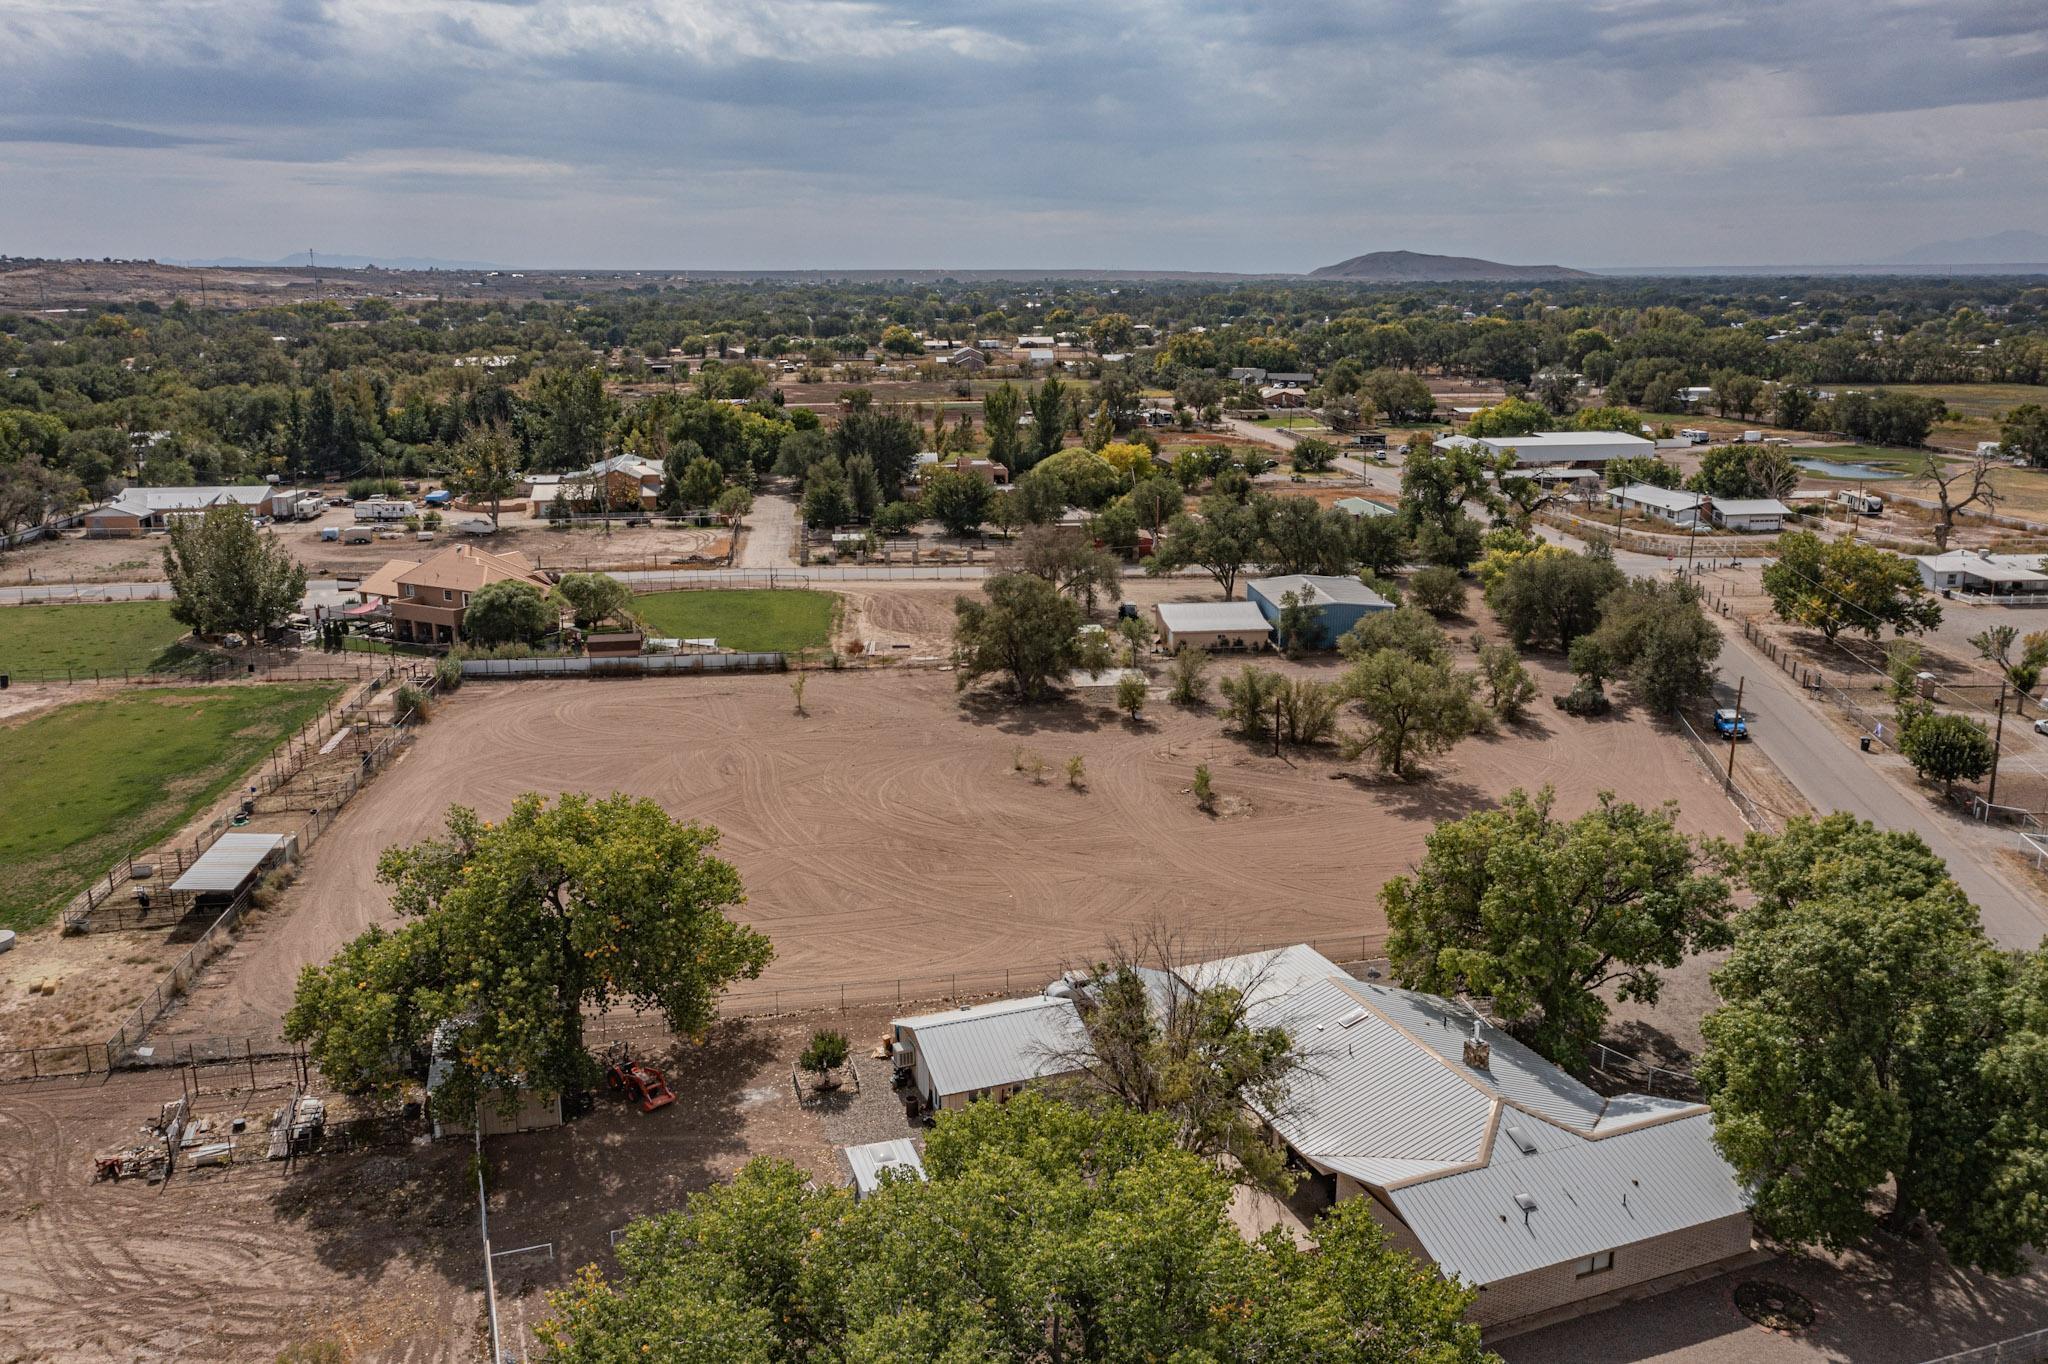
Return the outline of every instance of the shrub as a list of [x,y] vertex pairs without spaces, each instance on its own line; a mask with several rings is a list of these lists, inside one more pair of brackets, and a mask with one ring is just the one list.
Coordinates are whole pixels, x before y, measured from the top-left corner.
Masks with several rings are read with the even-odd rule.
[[420,689],[408,683],[399,686],[393,693],[393,717],[402,718],[410,713],[419,723],[429,719],[430,708],[427,695]]
[[818,1030],[813,1033],[798,1061],[799,1068],[817,1077],[816,1087],[821,1089],[834,1088],[838,1083],[832,1073],[847,1062],[849,1050],[848,1038],[844,1033],[834,1030]]
[[1432,566],[1417,571],[1409,582],[1414,602],[1433,616],[1461,614],[1465,604],[1467,589],[1464,579],[1455,569],[1443,566]]
[[1084,756],[1077,754],[1068,759],[1065,768],[1069,787],[1078,790],[1086,789]]
[[1115,691],[1116,706],[1135,722],[1139,718],[1147,699],[1148,683],[1142,675],[1127,672],[1119,679]]
[[1169,669],[1169,700],[1180,705],[1197,705],[1205,702],[1207,691],[1206,670],[1211,658],[1205,649],[1183,643],[1174,654]]
[[1273,712],[1275,702],[1285,684],[1280,675],[1246,664],[1235,678],[1225,678],[1220,686],[1225,700],[1226,721],[1242,735],[1253,738],[1265,732]]
[[437,689],[444,693],[453,692],[461,686],[463,679],[461,660],[454,651],[436,660],[434,671],[434,678]]
[[1192,789],[1198,808],[1206,812],[1213,811],[1216,799],[1209,768],[1206,762],[1195,766]]

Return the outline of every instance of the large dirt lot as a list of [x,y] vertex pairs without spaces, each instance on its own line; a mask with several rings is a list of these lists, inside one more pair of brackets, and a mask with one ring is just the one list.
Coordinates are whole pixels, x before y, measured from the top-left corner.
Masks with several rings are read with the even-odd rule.
[[[1676,739],[1645,720],[1575,721],[1543,705],[1521,729],[1467,741],[1418,782],[1385,782],[1328,753],[1279,756],[1224,734],[1217,715],[1155,703],[1136,727],[1112,712],[1105,690],[1083,690],[1080,700],[1023,710],[977,693],[959,696],[948,673],[889,670],[810,673],[803,718],[796,718],[787,675],[597,683],[470,684],[443,707],[412,750],[353,802],[309,856],[298,883],[213,966],[156,1034],[162,1040],[274,1035],[298,972],[388,913],[373,865],[384,847],[437,834],[445,807],[459,801],[494,817],[523,791],[620,790],[654,797],[678,816],[714,824],[749,893],[745,917],[775,940],[777,961],[733,1002],[754,1009],[831,1002],[844,982],[868,999],[946,995],[954,972],[980,979],[1008,968],[1035,984],[1033,973],[1100,950],[1105,935],[1163,921],[1199,951],[1314,938],[1373,944],[1383,932],[1376,887],[1411,864],[1430,828],[1519,787],[1556,786],[1563,812],[1582,811],[1602,788],[1643,803],[1678,798],[1690,830],[1735,837],[1736,815]],[[1217,818],[1199,813],[1187,791],[1196,762],[1209,763],[1224,807]],[[1068,786],[1063,765],[1078,754],[1086,766],[1085,790]],[[1043,782],[1016,768],[1020,756],[1047,764]]]
[[[615,520],[609,534],[599,523],[581,524],[570,530],[555,530],[521,510],[502,513],[500,530],[492,536],[475,537],[443,529],[428,543],[402,530],[392,539],[373,538],[367,546],[320,540],[322,528],[350,529],[358,524],[351,508],[330,508],[318,520],[277,524],[273,532],[313,578],[367,574],[391,559],[422,560],[452,544],[473,543],[495,552],[518,551],[548,568],[567,572],[591,567],[680,568],[685,560],[726,559],[731,541],[724,528],[671,528],[665,521],[642,527],[627,527],[624,516]],[[90,538],[72,530],[54,541],[38,541],[0,555],[0,583],[152,581],[163,578],[162,555],[168,537],[160,533],[134,538]],[[450,521],[469,518],[470,512],[448,513]]]

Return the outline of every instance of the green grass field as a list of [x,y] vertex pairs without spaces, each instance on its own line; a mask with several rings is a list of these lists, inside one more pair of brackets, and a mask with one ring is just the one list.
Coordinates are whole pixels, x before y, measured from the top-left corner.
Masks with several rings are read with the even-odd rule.
[[198,654],[179,643],[187,629],[172,619],[168,602],[145,601],[92,604],[11,606],[0,608],[0,670],[19,678],[64,677],[68,674],[179,672],[196,660]]
[[833,593],[810,590],[724,590],[704,589],[651,594],[636,597],[633,604],[650,634],[676,638],[714,638],[725,648],[746,651],[796,651],[827,646],[839,610],[839,598]]
[[231,788],[279,743],[313,718],[342,690],[338,684],[154,689],[56,707],[0,729],[0,894],[0,926],[20,928],[41,924],[124,854],[145,850],[175,833],[192,815]]

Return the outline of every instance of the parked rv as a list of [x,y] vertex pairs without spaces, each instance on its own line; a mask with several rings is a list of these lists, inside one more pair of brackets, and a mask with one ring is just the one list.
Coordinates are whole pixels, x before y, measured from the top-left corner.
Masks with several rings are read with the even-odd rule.
[[417,509],[413,502],[384,499],[372,499],[357,502],[354,507],[354,513],[358,521],[401,521],[416,514]]

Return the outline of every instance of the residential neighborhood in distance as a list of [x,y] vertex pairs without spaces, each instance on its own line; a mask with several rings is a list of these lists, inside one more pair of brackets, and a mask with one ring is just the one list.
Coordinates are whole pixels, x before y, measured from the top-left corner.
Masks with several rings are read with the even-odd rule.
[[1798,0],[1720,18],[1536,4],[1238,12],[1176,0],[1090,12],[901,4],[251,6],[224,23],[187,5],[29,3],[0,23],[0,1157],[0,1360],[254,1364],[753,1364],[1302,1360],[1341,1364],[1956,1364],[2048,1358],[2048,198],[2039,96],[2048,14]]

